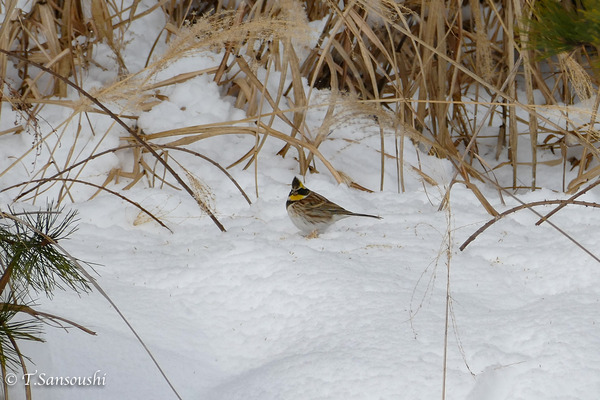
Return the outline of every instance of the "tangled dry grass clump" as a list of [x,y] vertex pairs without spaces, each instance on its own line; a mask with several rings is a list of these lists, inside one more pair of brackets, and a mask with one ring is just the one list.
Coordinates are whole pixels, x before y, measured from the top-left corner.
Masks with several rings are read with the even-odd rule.
[[[535,7],[520,1],[390,1],[349,0],[342,3],[329,0],[256,2],[171,0],[147,4],[139,0],[123,3],[110,0],[51,0],[35,3],[26,11],[17,8],[17,1],[6,1],[2,11],[6,17],[0,28],[0,77],[3,87],[2,101],[22,115],[21,122],[0,136],[29,130],[36,134],[35,146],[42,146],[49,134],[38,126],[37,114],[50,104],[70,110],[64,122],[52,129],[59,137],[70,124],[79,124],[80,128],[94,130],[86,115],[99,112],[116,120],[107,130],[93,133],[105,138],[126,130],[131,140],[111,151],[128,154],[134,167],[128,171],[113,169],[100,189],[116,178],[130,179],[129,188],[144,178],[149,182],[183,186],[209,214],[210,210],[201,198],[169,165],[172,152],[185,151],[188,144],[216,136],[238,134],[255,136],[255,145],[233,165],[252,166],[268,137],[278,138],[282,144],[278,154],[286,158],[292,148],[301,174],[314,169],[317,158],[337,181],[361,187],[336,167],[318,150],[329,131],[311,132],[306,123],[315,89],[328,88],[332,93],[323,126],[333,123],[341,108],[369,117],[380,126],[382,175],[378,188],[383,188],[383,169],[387,158],[396,160],[399,189],[403,189],[403,139],[406,135],[431,155],[450,160],[457,170],[454,182],[468,185],[491,215],[498,215],[477,187],[477,182],[490,182],[502,189],[537,188],[538,155],[542,152],[556,151],[555,159],[542,161],[555,166],[565,191],[576,193],[600,174],[596,144],[597,76],[591,72],[589,47],[545,59],[528,46],[527,20],[535,17]],[[132,128],[139,112],[153,108],[164,99],[155,90],[205,74],[236,98],[236,106],[246,111],[246,119],[224,123],[192,126],[144,135]],[[93,152],[87,155],[73,153],[60,166],[53,162],[43,163],[30,180],[19,187],[21,198],[35,198],[49,185],[61,185],[59,202],[71,197],[68,192],[90,160],[100,156]],[[168,49],[157,58],[154,45],[147,56],[145,69],[130,73],[123,54],[128,26],[160,10],[166,21],[154,44],[168,42]],[[66,99],[70,87],[81,87],[83,73],[94,61],[94,48],[100,44],[108,46],[119,69],[119,80],[86,96],[79,91],[80,100]],[[217,66],[157,81],[157,74],[169,64],[186,55],[209,48],[221,58]],[[569,117],[568,106],[592,98],[586,119]],[[258,71],[279,72],[278,85],[266,85]],[[396,132],[396,149],[384,149],[384,132]],[[494,171],[509,168],[513,182],[497,182]],[[15,162],[0,172],[0,177],[10,171],[25,155],[15,154]],[[113,114],[100,105],[118,105],[121,111]],[[565,182],[567,168],[576,169],[576,177]],[[492,142],[496,160],[486,155]],[[76,138],[60,145],[76,147]],[[208,160],[225,172],[218,160]],[[424,182],[436,183],[423,173]],[[492,134],[489,126],[499,127]]]

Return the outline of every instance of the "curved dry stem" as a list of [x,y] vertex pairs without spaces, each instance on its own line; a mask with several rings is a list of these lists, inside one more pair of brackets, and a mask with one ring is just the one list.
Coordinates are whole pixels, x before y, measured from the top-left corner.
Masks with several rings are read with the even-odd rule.
[[77,179],[65,178],[53,177],[55,178],[50,178],[33,180],[28,182],[22,182],[8,187],[1,190],[0,193],[29,183],[41,182],[46,183],[51,180],[58,181],[78,183],[94,187],[100,190],[103,190],[120,198],[133,205],[138,208],[163,227],[173,233],[171,229],[168,227],[161,221],[138,203],[133,201],[122,195],[101,185],[93,184],[93,183]]
[[[500,214],[486,223],[468,238],[459,248],[462,251],[482,233],[498,221],[508,215],[524,209],[532,209],[533,207],[545,205],[556,204],[565,205],[570,204],[588,207],[600,208],[600,204],[592,202],[573,200],[546,200],[523,204],[508,210]],[[597,261],[600,262],[600,258],[595,255],[589,250],[564,232],[553,225],[554,228],[559,230],[564,235],[568,238]],[[535,210],[534,212],[539,215]]]
[[[30,193],[38,189],[49,181],[55,181],[57,177],[58,177],[72,170],[77,167],[90,161],[101,156],[121,150],[136,147],[138,146],[135,144],[130,144],[106,150],[92,155],[81,161],[75,163],[62,170],[47,178],[37,180],[39,182],[31,188],[27,190],[22,192],[13,199],[16,201],[24,197]],[[19,184],[3,190],[1,191],[7,190],[14,187],[23,186],[33,182],[31,180],[27,182],[23,182]]]
[[222,172],[226,175],[239,191],[250,206],[252,203],[248,196],[238,183],[228,171],[218,163],[210,158],[204,155],[190,149],[173,146],[167,145],[152,145],[158,148],[165,149],[170,149],[185,152],[191,154],[195,156],[203,159],[209,162],[215,166]]
[[39,319],[43,321],[43,319],[47,319],[51,321],[59,321],[65,323],[74,327],[82,331],[91,335],[95,335],[97,333],[73,321],[57,315],[39,311],[32,308],[26,305],[17,305],[10,303],[0,303],[0,307],[4,310],[12,311],[17,312],[22,312],[31,316]]
[[539,221],[537,221],[535,225],[538,226],[565,207],[570,204],[575,204],[575,199],[586,193],[593,188],[600,184],[600,180],[598,180],[587,187],[577,193],[566,200],[553,210],[547,214],[542,217]]
[[[40,179],[38,183],[31,188],[19,194],[15,199],[16,200],[22,198],[33,191],[37,190],[48,181],[56,180],[56,178],[68,172],[81,165],[101,156],[119,151],[124,149],[137,148],[142,147],[137,143],[133,143],[109,149],[93,154],[85,159],[75,163],[49,177],[44,179]],[[209,162],[215,166],[228,177],[240,192],[247,202],[251,205],[251,201],[245,192],[229,172],[219,164],[205,155],[199,153],[188,149],[175,146],[150,144],[154,147],[161,149],[170,149],[189,153],[195,156],[203,159]],[[30,182],[25,182],[24,184],[32,183]]]
[[[256,136],[257,130],[253,127],[242,127],[223,124],[213,124],[211,125],[200,125],[159,132],[146,135],[148,139],[169,137],[170,136],[185,136],[182,138],[169,143],[168,146],[178,146],[190,144],[207,138],[225,135],[240,134]],[[264,124],[259,123],[259,128],[263,129],[263,133],[279,139],[296,148],[302,158],[302,149],[306,149],[314,154],[326,167],[335,179],[340,183],[344,182],[339,173],[323,155],[313,144],[292,137],[274,129]]]

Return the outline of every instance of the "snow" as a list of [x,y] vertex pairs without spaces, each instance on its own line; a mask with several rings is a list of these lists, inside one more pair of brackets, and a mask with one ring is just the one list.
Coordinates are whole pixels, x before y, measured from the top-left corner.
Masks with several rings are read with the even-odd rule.
[[[441,399],[444,368],[444,345],[448,275],[452,308],[448,328],[446,395],[448,399],[490,400],[511,399],[596,399],[600,390],[600,278],[595,261],[547,224],[534,225],[538,218],[527,210],[514,213],[495,223],[462,252],[457,248],[490,217],[467,187],[453,185],[449,209],[437,211],[453,172],[449,163],[420,153],[422,168],[440,184],[436,188],[422,181],[410,167],[419,165],[412,142],[405,140],[405,193],[397,193],[396,163],[386,161],[384,191],[378,191],[380,175],[379,130],[372,122],[358,118],[335,124],[328,139],[319,148],[336,167],[375,192],[369,193],[338,185],[319,161],[320,174],[306,175],[305,185],[352,211],[381,215],[384,219],[346,218],[315,239],[304,238],[289,220],[284,204],[298,166],[292,149],[285,159],[274,155],[284,143],[269,137],[259,156],[256,170],[239,165],[229,170],[253,201],[248,205],[231,182],[211,164],[190,155],[173,151],[169,154],[201,180],[213,197],[209,202],[228,231],[222,234],[188,194],[169,187],[152,187],[143,180],[126,192],[121,190],[129,181],[109,185],[163,219],[173,233],[157,225],[131,204],[104,192],[91,199],[92,189],[75,185],[72,190],[75,202],[68,207],[79,210],[79,231],[62,245],[76,257],[94,264],[97,280],[144,340],[183,399]],[[71,319],[97,332],[97,336],[45,326],[44,344],[26,342],[19,345],[35,364],[28,364],[33,383],[40,383],[40,377],[105,377],[103,386],[32,386],[34,399],[169,399],[175,397],[140,344],[104,298],[94,290],[89,296],[57,291],[53,299],[38,298],[39,309]],[[244,119],[244,113],[205,75],[160,90],[169,99],[140,116],[139,123],[147,134],[185,126]],[[592,209],[570,206],[551,219],[591,251],[597,248],[598,217]],[[254,136],[228,135],[196,142],[188,146],[226,166],[243,156],[255,143]],[[127,59],[141,59],[162,25],[132,25]],[[5,187],[33,176],[50,151],[43,146],[2,177]],[[159,73],[161,79],[217,64],[220,57],[200,52],[177,61]],[[112,167],[131,168],[131,158],[110,154],[83,169],[82,178],[101,184]],[[84,128],[75,154],[78,161],[95,150],[118,146],[118,131],[103,139]],[[27,132],[3,137],[1,171],[15,160],[7,158],[28,151],[33,139]],[[516,196],[527,202],[566,197],[550,186],[534,192],[519,191]],[[505,205],[492,187],[481,186],[485,196],[500,213],[519,204],[505,195]],[[47,106],[42,113],[50,126],[57,126],[69,111]],[[539,181],[556,183],[557,169],[545,167],[538,170]],[[316,133],[324,115],[316,110],[307,121],[311,132]],[[87,77],[94,85],[111,83],[105,72]],[[69,146],[56,148],[57,165],[65,165]],[[3,126],[16,119],[14,112],[3,102]],[[10,389],[11,398],[19,398],[23,392],[22,379]],[[385,147],[394,152],[394,132],[385,132]],[[109,120],[90,113],[93,125],[107,127]],[[0,194],[2,204],[10,204],[18,190]],[[73,140],[77,123],[67,126],[63,140]],[[585,195],[587,201],[599,201],[597,191]],[[319,92],[314,101],[326,100],[328,92]],[[59,137],[50,133],[48,143],[54,146]],[[51,198],[58,193],[57,186],[46,193]]]

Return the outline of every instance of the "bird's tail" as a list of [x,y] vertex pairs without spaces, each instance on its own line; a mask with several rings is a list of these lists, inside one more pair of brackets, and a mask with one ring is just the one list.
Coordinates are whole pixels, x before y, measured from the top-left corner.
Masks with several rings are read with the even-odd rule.
[[356,213],[352,213],[349,215],[354,216],[367,217],[379,219],[382,219],[382,217],[368,214]]

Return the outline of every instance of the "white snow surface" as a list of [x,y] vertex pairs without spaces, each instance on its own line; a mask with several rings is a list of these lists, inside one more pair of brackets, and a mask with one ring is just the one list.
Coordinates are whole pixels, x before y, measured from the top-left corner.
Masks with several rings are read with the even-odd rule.
[[[222,234],[187,193],[167,187],[150,187],[144,180],[126,192],[121,190],[129,181],[108,186],[160,216],[172,233],[140,214],[139,209],[105,192],[89,200],[95,189],[81,185],[73,186],[74,203],[67,206],[80,212],[79,230],[62,245],[75,257],[93,263],[97,280],[144,340],[183,399],[238,399],[242,400],[299,399],[442,399],[444,369],[446,398],[476,400],[597,399],[600,393],[600,275],[598,263],[549,225],[534,226],[538,218],[529,211],[519,211],[495,223],[462,252],[458,246],[491,218],[468,188],[457,184],[452,188],[449,210],[437,210],[454,170],[446,162],[420,154],[421,167],[441,185],[437,188],[422,182],[410,167],[420,165],[411,141],[405,140],[405,192],[397,193],[395,161],[386,160],[384,190],[379,192],[380,150],[379,128],[359,118],[338,125],[319,149],[334,166],[374,192],[368,193],[337,184],[322,164],[316,163],[321,174],[306,175],[305,185],[352,211],[381,215],[383,219],[347,218],[312,240],[302,236],[287,217],[285,201],[298,167],[292,150],[285,159],[275,155],[284,143],[269,137],[257,160],[257,168],[243,169],[243,163],[229,170],[253,201],[249,206],[234,186],[215,166],[190,155],[173,151],[170,155],[202,181],[214,196],[210,202],[227,231]],[[86,296],[57,291],[52,299],[37,298],[38,309],[71,319],[97,332],[97,336],[45,326],[44,343],[19,343],[35,364],[28,363],[34,399],[172,399],[176,397],[126,325],[97,290]],[[245,118],[209,77],[202,76],[163,90],[169,99],[138,118],[146,133],[186,126]],[[593,209],[566,207],[551,220],[597,255],[600,219]],[[230,135],[199,141],[188,147],[226,166],[243,156],[256,143],[253,136]],[[48,148],[41,146],[2,178],[4,187],[30,179],[47,157]],[[161,25],[133,24],[127,59],[144,58]],[[110,154],[85,167],[82,178],[101,184],[111,167],[131,168],[131,158]],[[2,170],[14,161],[10,157],[31,147],[32,137],[26,133],[1,136]],[[161,79],[217,63],[220,58],[198,53],[161,71]],[[91,377],[95,373],[105,379],[101,386],[41,385],[51,377]],[[81,160],[99,143],[102,150],[119,145],[119,134],[102,140],[83,129],[88,144],[77,153]],[[46,106],[41,130],[55,143],[59,137],[49,128],[69,111]],[[549,183],[546,189],[516,194],[525,202],[567,197]],[[519,204],[505,195],[506,205],[492,187],[481,186],[483,193],[499,212]],[[539,170],[539,182],[554,182],[560,172],[558,167]],[[10,127],[16,113],[3,102],[1,128]],[[10,203],[19,189],[1,193],[0,201],[17,209],[31,205]],[[91,70],[87,79],[99,85],[110,81],[109,75]],[[322,110],[315,110],[307,122],[315,132],[322,120]],[[21,378],[10,390],[11,399],[23,396],[23,383]],[[385,132],[386,150],[394,155],[394,132]],[[57,146],[55,157],[64,164],[70,148]],[[95,126],[108,126],[110,120],[91,113]],[[597,189],[583,197],[589,201],[600,201]],[[446,325],[447,287],[451,298],[451,311]],[[446,326],[449,334],[446,355],[444,341]],[[77,127],[74,122],[66,134],[74,135]],[[46,193],[51,199],[56,188]]]

